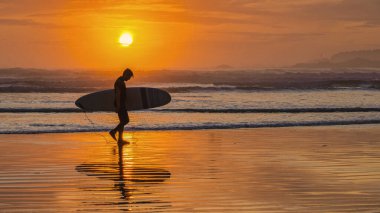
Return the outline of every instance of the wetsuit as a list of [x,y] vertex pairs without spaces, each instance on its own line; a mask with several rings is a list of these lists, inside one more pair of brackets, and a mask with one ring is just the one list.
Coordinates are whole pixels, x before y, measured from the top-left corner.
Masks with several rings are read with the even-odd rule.
[[119,97],[120,99],[120,107],[117,111],[120,123],[119,124],[116,128],[116,129],[123,128],[129,122],[129,118],[128,113],[126,109],[126,87],[123,77],[119,77],[115,82],[114,86],[115,96],[114,104],[116,109],[116,107],[117,91],[120,91]]

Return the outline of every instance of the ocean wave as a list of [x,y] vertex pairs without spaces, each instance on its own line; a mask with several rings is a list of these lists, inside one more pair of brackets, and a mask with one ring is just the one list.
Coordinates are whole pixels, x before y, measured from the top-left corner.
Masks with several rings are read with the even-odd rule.
[[192,92],[203,91],[203,92],[210,91],[234,91],[236,90],[243,91],[262,90],[269,89],[267,88],[251,86],[238,86],[222,85],[220,86],[188,86],[182,87],[184,86],[176,87],[165,87],[159,88],[169,92],[176,93]]
[[[340,107],[335,108],[259,108],[237,109],[215,109],[193,108],[189,108],[167,109],[152,109],[144,110],[142,111],[160,112],[169,113],[173,112],[182,113],[323,113],[346,112],[380,112],[380,108],[374,107],[365,107],[367,108],[359,107]],[[78,108],[0,108],[0,113],[80,113],[85,112]]]
[[[277,91],[292,90],[296,91],[319,90],[379,90],[380,86],[374,83],[372,84],[355,84],[351,85],[329,84],[316,84],[318,83],[310,84],[290,84],[280,85],[276,84],[260,85],[236,85],[225,83],[227,84],[209,86],[209,84],[202,85],[198,86],[159,86],[156,88],[160,89],[165,90],[171,93],[203,92],[217,92],[221,91],[226,92],[230,92],[237,91],[242,92],[265,91]],[[101,90],[110,89],[107,87],[74,87],[32,86],[12,86],[2,85],[0,88],[0,93],[33,93],[37,92],[44,93],[74,93],[93,92]]]
[[82,112],[84,111],[78,108],[0,108],[0,113],[69,113],[78,112]]
[[[205,85],[191,86],[157,86],[157,88],[165,90],[169,92],[175,93],[194,92],[203,91],[201,92],[224,91],[232,91],[236,90],[241,91],[262,90],[266,90],[271,89],[265,87],[247,86],[221,85],[215,85],[203,84]],[[26,85],[20,86],[10,85],[12,86],[6,85],[2,85],[0,88],[0,92],[14,92],[19,93],[42,92],[68,92],[66,93],[75,92],[92,92],[100,90],[109,89],[105,87],[55,87]]]
[[353,107],[347,108],[349,107],[346,107],[342,108],[264,108],[242,109],[152,109],[152,111],[163,112],[178,112],[209,113],[322,113],[345,112],[380,112],[380,108],[369,108]]
[[[255,123],[233,124],[209,124],[199,125],[177,126],[172,126],[150,127],[140,127],[126,128],[126,131],[157,131],[180,130],[195,130],[218,129],[228,129],[251,128],[271,128],[305,126],[323,126],[346,125],[374,124],[380,124],[380,120],[376,119],[377,120],[357,120],[335,121],[329,121],[307,122],[291,122],[269,123]],[[67,129],[59,129],[37,130],[0,130],[0,134],[28,134],[51,133],[63,133],[86,132],[105,132],[110,131],[108,127],[101,127],[97,128],[89,128]]]
[[31,123],[33,124],[29,124],[29,126],[36,127],[59,127],[68,126],[68,124],[45,124],[35,123]]
[[213,86],[199,86],[177,87],[163,87],[159,88],[167,91],[173,93],[201,92],[214,92],[223,91],[230,92],[237,91],[242,92],[247,91],[245,92],[274,91],[278,91],[291,90],[295,91],[322,90],[376,90],[380,89],[378,86],[358,85],[349,85],[345,86],[333,85],[287,85],[269,85],[265,86],[265,85],[250,86],[218,85]]

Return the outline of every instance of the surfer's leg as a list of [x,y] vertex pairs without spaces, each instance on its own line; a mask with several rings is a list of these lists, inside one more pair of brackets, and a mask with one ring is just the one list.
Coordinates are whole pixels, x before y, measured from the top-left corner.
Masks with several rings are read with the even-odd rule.
[[116,129],[117,128],[113,129],[110,131],[109,132],[110,136],[116,141]]
[[129,121],[129,117],[127,111],[124,110],[118,113],[120,123],[119,124],[116,128],[117,129],[119,133],[118,137],[118,141],[123,141],[123,137],[124,127]]
[[[120,121],[119,124],[113,129],[109,131],[110,136],[116,141],[117,141],[116,136],[116,132],[120,132],[119,131],[121,123]],[[119,121],[120,119],[120,114],[119,116]]]

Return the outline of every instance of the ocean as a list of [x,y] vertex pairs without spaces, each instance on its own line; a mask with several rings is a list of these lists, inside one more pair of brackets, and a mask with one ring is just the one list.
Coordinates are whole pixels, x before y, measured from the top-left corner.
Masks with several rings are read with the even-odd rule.
[[[155,130],[182,130],[205,129],[225,129],[275,127],[308,126],[365,124],[380,124],[380,90],[361,88],[307,89],[284,89],[262,90],[253,88],[249,89],[231,86],[223,86],[211,84],[196,84],[152,83],[132,86],[148,86],[169,89],[172,99],[171,103],[165,106],[153,109],[129,112],[130,122],[126,127],[126,131]],[[24,134],[78,132],[100,132],[107,131],[117,125],[118,119],[116,113],[96,112],[84,112],[77,108],[74,103],[76,99],[88,93],[67,92],[53,93],[42,92],[14,93],[0,93],[0,134]]]

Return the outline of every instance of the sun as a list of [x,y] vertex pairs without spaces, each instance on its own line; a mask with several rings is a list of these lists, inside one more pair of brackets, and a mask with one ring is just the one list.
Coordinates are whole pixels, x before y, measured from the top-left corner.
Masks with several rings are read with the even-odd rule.
[[129,33],[123,33],[119,38],[119,42],[121,45],[126,47],[132,44],[133,42],[133,38],[131,34]]

